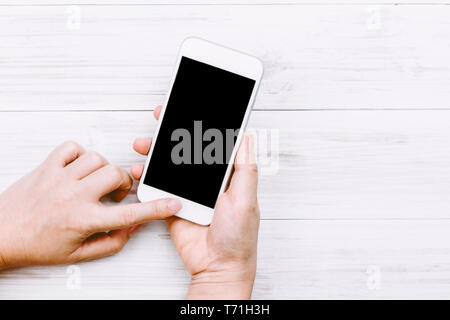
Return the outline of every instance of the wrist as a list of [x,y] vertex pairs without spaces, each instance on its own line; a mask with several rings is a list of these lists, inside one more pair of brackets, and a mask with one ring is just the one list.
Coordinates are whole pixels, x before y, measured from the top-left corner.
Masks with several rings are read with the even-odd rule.
[[0,249],[0,271],[5,270],[7,267],[6,259],[2,253]]
[[256,270],[256,266],[250,266],[245,266],[235,267],[219,270],[207,270],[192,276],[187,298],[194,300],[245,300],[250,299],[252,294]]
[[13,254],[14,252],[3,239],[0,239],[0,271],[7,269],[8,269],[20,266],[15,262],[13,261],[15,257],[14,256]]

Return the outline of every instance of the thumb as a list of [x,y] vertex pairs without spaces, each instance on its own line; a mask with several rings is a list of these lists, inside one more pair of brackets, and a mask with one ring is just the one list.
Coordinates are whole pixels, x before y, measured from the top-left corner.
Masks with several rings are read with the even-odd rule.
[[234,195],[232,196],[243,197],[248,200],[256,199],[257,195],[258,173],[255,152],[255,144],[253,135],[246,134],[240,146],[235,160],[233,177],[232,177],[229,190]]

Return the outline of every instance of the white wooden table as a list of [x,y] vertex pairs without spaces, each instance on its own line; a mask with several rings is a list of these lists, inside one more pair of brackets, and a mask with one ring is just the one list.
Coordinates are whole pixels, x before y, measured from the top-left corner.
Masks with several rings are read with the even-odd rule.
[[[127,167],[144,160],[130,150],[133,137],[151,135],[155,127],[151,109],[162,101],[167,89],[178,47],[184,38],[195,35],[259,56],[265,63],[266,73],[250,124],[250,128],[275,130],[279,135],[279,169],[277,174],[262,174],[260,183],[261,223],[258,271],[253,298],[450,298],[450,6],[447,0],[434,0],[431,5],[421,0],[375,0],[359,0],[352,4],[337,0],[308,1],[300,0],[0,0],[0,190],[40,163],[55,145],[67,139],[73,139],[104,154],[111,162]],[[173,247],[165,224],[157,222],[147,226],[115,257],[75,266],[27,268],[0,273],[0,298],[184,298],[189,277]],[[136,201],[135,190],[126,201]]]

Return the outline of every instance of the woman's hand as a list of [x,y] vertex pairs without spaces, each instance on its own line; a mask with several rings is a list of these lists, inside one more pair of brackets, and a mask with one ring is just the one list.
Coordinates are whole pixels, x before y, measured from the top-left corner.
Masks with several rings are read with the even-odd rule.
[[118,206],[104,206],[99,199],[106,195],[117,201],[122,200],[132,187],[132,179],[124,170],[110,164],[97,153],[87,152],[75,142],[66,142],[55,149],[39,167],[13,185],[0,196],[0,269],[22,266],[66,264],[108,256],[120,251],[133,233],[137,231],[139,224],[157,219],[166,218],[178,212],[182,204],[177,200],[165,199],[147,203]]
[[[189,299],[247,299],[251,297],[256,270],[257,244],[260,214],[257,201],[257,169],[254,152],[254,142],[252,137],[246,136],[243,141],[238,152],[230,185],[227,191],[218,199],[212,223],[208,228],[176,217],[171,217],[166,220],[175,246],[192,277],[188,295]],[[137,139],[134,144],[134,149],[142,155],[147,155],[151,144],[151,139]],[[140,179],[143,171],[143,165],[136,165],[132,167],[131,173],[136,179]],[[158,118],[162,107],[158,107],[155,111],[155,117]]]

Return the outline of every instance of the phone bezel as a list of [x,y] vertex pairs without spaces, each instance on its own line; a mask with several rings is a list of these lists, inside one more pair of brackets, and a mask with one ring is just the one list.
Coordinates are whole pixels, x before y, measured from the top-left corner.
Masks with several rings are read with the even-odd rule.
[[162,198],[177,198],[182,202],[183,206],[177,216],[201,225],[208,225],[211,223],[215,209],[213,209],[190,200],[144,184],[144,179],[149,169],[149,165],[153,152],[153,148],[157,139],[160,128],[178,71],[182,57],[186,57],[195,60],[238,74],[256,81],[248,106],[246,111],[235,146],[222,183],[219,196],[224,192],[231,172],[239,144],[240,145],[249,117],[263,73],[263,66],[260,60],[254,57],[210,42],[199,38],[188,38],[183,43],[179,52],[175,66],[175,70],[171,80],[169,93],[165,99],[153,140],[144,168],[141,181],[140,181],[137,192],[138,199],[142,202],[150,201]]

